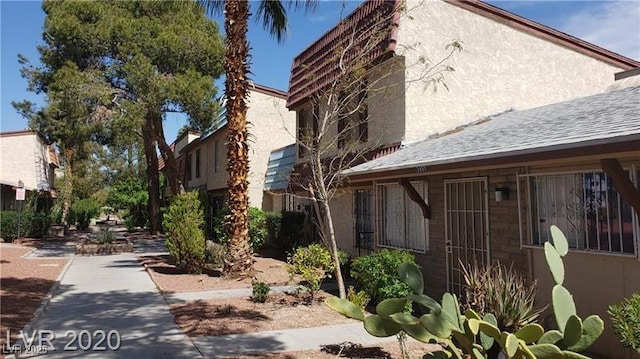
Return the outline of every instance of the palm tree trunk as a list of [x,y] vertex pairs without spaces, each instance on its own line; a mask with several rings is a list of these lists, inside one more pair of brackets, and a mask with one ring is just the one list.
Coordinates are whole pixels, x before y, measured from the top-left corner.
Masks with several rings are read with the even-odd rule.
[[253,262],[248,232],[248,150],[246,120],[246,100],[248,92],[248,81],[247,76],[249,71],[248,58],[247,26],[249,15],[249,3],[245,0],[225,0],[224,8],[225,12],[225,24],[227,47],[224,66],[226,74],[226,105],[228,121],[227,140],[228,161],[227,170],[229,174],[228,185],[229,198],[228,207],[230,212],[229,223],[227,227],[228,247],[224,270],[226,274],[237,275],[247,274],[252,268]]
[[146,172],[147,176],[149,200],[148,208],[149,206],[150,228],[151,234],[157,234],[160,228],[159,217],[160,200],[159,185],[159,177],[158,160],[156,152],[155,139],[155,135],[152,117],[148,114],[146,115],[143,130],[143,140],[145,156],[147,167]]

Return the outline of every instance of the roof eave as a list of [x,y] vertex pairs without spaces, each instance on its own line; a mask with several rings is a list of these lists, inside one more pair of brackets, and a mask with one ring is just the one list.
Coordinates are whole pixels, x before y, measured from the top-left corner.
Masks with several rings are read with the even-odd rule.
[[534,148],[501,152],[491,154],[445,159],[440,161],[422,162],[354,172],[347,171],[346,175],[352,181],[370,180],[383,173],[387,176],[404,175],[412,172],[417,175],[427,173],[436,168],[443,169],[448,168],[453,171],[468,167],[472,163],[479,165],[495,163],[506,164],[520,162],[542,160],[546,157],[553,158],[564,158],[577,156],[574,150],[581,149],[590,149],[589,154],[598,155],[610,153],[639,150],[640,132],[611,138],[605,138]]

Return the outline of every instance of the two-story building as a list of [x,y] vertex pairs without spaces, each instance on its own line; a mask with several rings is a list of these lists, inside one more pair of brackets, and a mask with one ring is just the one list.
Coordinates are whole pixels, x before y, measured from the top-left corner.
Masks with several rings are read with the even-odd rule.
[[[548,239],[548,225],[557,224],[572,237],[574,252],[566,260],[573,267],[569,287],[576,292],[580,313],[595,312],[606,318],[605,306],[638,289],[638,218],[615,190],[612,178],[623,179],[619,171],[606,172],[599,161],[611,158],[620,164],[637,187],[638,145],[638,88],[633,86],[604,93],[616,76],[633,76],[639,62],[479,1],[367,1],[293,60],[288,106],[297,113],[298,134],[304,128],[316,128],[313,120],[321,93],[335,83],[339,64],[333,61],[347,43],[366,44],[371,36],[366,30],[375,21],[383,24],[375,47],[354,46],[369,51],[366,84],[381,83],[394,90],[391,96],[365,93],[366,115],[357,126],[363,146],[370,146],[374,159],[345,172],[350,175],[339,196],[331,204],[338,246],[356,255],[378,248],[399,248],[413,251],[425,274],[427,293],[437,297],[445,290],[459,292],[462,281],[460,263],[501,261],[513,265],[531,278],[539,279],[541,300],[547,299],[550,284],[539,245]],[[631,357],[609,330],[593,349],[600,354],[618,358]],[[574,284],[586,275],[598,279],[608,295],[593,296],[584,285]],[[434,83],[418,81],[429,68],[442,72],[446,89],[433,87]],[[454,40],[462,44],[463,51],[452,52],[444,46]],[[297,150],[297,169],[307,160],[304,150]],[[341,133],[339,120],[333,131],[338,137]]]
[[[286,92],[253,83],[248,97],[247,114],[249,136],[249,198],[250,206],[272,211],[274,201],[280,203],[280,195],[264,189],[264,181],[267,171],[271,151],[288,145],[295,141],[295,114],[286,108]],[[223,206],[228,195],[226,164],[226,117],[222,116],[215,128],[198,136],[193,133],[184,135],[176,141],[177,166],[185,189],[198,189],[207,193],[209,213],[212,217]]]
[[59,167],[58,156],[53,146],[49,145],[35,132],[27,130],[21,131],[0,132],[0,164],[1,210],[15,209],[15,202],[16,188],[23,186],[28,196],[33,193],[43,192],[48,193],[55,198],[54,180],[55,176],[55,169]]

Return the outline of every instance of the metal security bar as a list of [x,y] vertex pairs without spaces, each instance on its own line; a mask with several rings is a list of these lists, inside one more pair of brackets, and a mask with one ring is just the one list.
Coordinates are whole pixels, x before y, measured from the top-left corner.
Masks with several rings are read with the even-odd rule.
[[550,239],[550,225],[556,225],[564,231],[571,248],[578,250],[601,252],[605,253],[635,255],[638,232],[636,220],[631,207],[621,199],[612,182],[604,172],[597,171],[565,173],[534,175],[525,175],[528,179],[529,216],[531,223],[531,245],[540,246]]
[[445,224],[446,240],[445,244],[447,265],[447,280],[448,290],[460,295],[464,281],[461,265],[467,265],[477,262],[480,266],[489,262],[489,237],[487,209],[488,205],[487,178],[468,178],[466,179],[445,181]]
[[[376,185],[376,211],[377,235],[378,245],[382,247],[405,249],[423,253],[428,250],[428,220],[424,218],[420,206],[411,200],[405,192],[404,188],[397,183],[383,183]],[[418,193],[426,200],[427,184],[423,181],[412,181],[411,183]]]
[[374,228],[373,221],[374,217],[373,200],[373,191],[370,189],[363,189],[361,190],[356,190],[354,194],[355,206],[355,237],[354,246],[359,256],[371,253],[374,248]]

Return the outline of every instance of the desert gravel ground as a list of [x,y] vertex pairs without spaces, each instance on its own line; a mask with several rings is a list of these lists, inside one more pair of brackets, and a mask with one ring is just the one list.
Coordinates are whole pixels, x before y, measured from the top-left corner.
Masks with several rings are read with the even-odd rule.
[[9,243],[0,243],[0,333],[0,347],[4,346],[6,331],[10,329],[14,339],[22,328],[31,321],[35,312],[64,268],[70,258],[24,258],[34,247],[18,245]]

